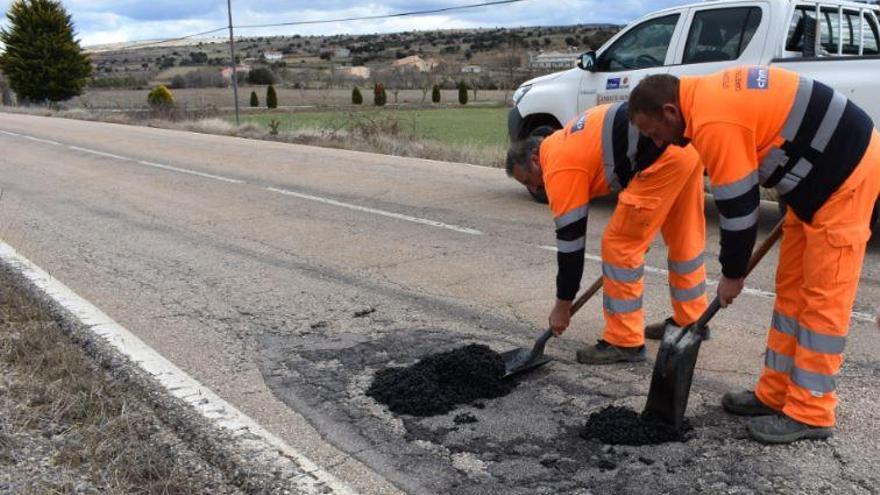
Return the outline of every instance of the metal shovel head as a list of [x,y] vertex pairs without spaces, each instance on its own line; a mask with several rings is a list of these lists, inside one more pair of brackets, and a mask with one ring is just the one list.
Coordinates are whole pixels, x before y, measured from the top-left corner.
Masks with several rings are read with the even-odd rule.
[[667,327],[656,359],[647,401],[643,415],[660,420],[681,429],[687,406],[695,365],[703,338],[702,332],[696,330],[693,325],[682,329],[671,325]]
[[544,354],[534,354],[533,349],[517,348],[500,354],[505,364],[505,373],[503,378],[533,370],[550,362],[552,358]]

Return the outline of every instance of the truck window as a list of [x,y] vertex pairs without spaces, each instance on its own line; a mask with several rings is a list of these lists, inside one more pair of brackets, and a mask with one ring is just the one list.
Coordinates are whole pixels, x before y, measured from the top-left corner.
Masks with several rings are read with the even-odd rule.
[[[866,55],[877,55],[879,41],[876,18],[866,11],[862,13],[852,10],[844,10],[843,14],[842,31],[840,27],[840,16],[837,8],[823,7],[820,12],[820,41],[817,56],[834,56],[838,54],[838,43],[842,43],[840,52],[844,55],[859,55],[859,44],[861,39],[859,31],[860,25],[864,32],[864,44],[861,54]],[[815,29],[816,9],[815,5],[805,5],[796,7],[791,22],[785,50],[791,52],[804,53],[804,41],[813,39],[812,33]],[[865,21],[860,24],[860,14]]]
[[746,48],[754,35],[761,22],[762,12],[759,7],[739,7],[731,8],[704,10],[696,13],[689,32],[683,60],[684,64],[718,61],[729,61],[736,60]]
[[675,14],[648,20],[625,33],[600,55],[597,65],[599,70],[606,71],[641,69],[660,66],[664,65],[671,39],[680,15]]
[[878,32],[878,27],[876,17],[866,12],[863,14],[864,22],[862,27],[864,34],[863,48],[862,55],[876,55],[880,54],[879,46],[880,48],[880,32]]

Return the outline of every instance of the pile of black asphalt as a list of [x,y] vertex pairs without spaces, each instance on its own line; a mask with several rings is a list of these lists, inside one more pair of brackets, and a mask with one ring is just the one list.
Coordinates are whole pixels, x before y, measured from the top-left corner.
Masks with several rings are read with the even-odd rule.
[[483,345],[473,344],[424,357],[411,366],[386,368],[377,372],[366,394],[386,406],[392,413],[424,417],[445,414],[455,409],[458,405],[467,404],[480,399],[490,399],[508,395],[515,385],[512,381],[504,380],[505,365],[500,354]]
[[621,406],[608,406],[597,412],[591,413],[580,434],[583,439],[590,440],[597,440],[605,444],[637,446],[686,441],[686,435],[691,429],[690,425],[686,423],[682,428],[678,429],[658,419],[643,415],[629,408]]

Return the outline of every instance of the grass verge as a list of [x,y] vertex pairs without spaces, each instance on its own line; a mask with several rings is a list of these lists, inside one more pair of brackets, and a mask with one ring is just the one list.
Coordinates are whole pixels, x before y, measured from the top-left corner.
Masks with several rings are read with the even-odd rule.
[[130,385],[97,366],[59,325],[47,309],[17,290],[11,274],[0,268],[0,393],[0,493],[104,493],[115,494],[238,493],[221,472],[207,463],[160,421]]

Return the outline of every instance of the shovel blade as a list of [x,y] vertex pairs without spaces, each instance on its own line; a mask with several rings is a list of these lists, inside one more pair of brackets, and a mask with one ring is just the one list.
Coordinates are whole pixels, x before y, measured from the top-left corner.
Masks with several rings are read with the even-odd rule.
[[537,354],[533,352],[533,349],[517,348],[500,354],[505,364],[505,371],[504,378],[530,371],[546,364],[553,359],[543,353]]
[[697,331],[692,326],[687,328],[668,327],[663,339],[656,359],[647,401],[643,415],[661,420],[677,428],[681,428],[687,406],[694,370],[703,336],[701,332]]

